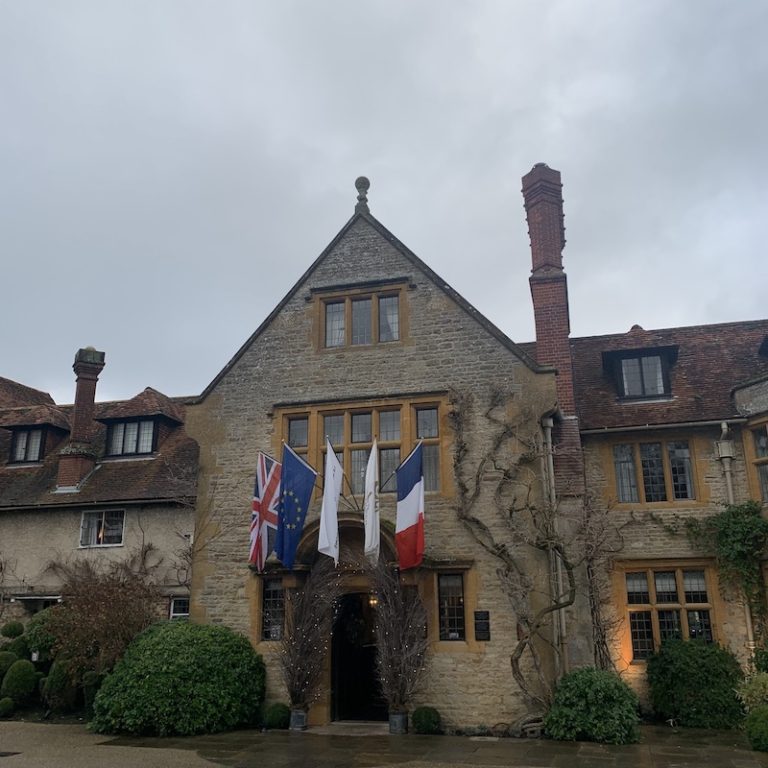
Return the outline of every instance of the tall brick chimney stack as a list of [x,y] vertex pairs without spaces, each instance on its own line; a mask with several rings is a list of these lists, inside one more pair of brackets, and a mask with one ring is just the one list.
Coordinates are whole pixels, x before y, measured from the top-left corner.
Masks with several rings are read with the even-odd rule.
[[557,431],[558,444],[555,463],[558,485],[561,490],[578,493],[583,489],[583,462],[575,404],[572,359],[569,338],[570,328],[567,279],[562,262],[562,251],[565,245],[565,234],[561,174],[539,162],[521,181],[529,230],[532,256],[532,273],[529,280],[533,303],[536,331],[536,359],[540,364],[551,365],[557,369],[556,386],[562,420]]
[[76,390],[69,444],[60,453],[56,486],[59,490],[70,489],[74,490],[78,485],[95,467],[95,453],[92,442],[94,427],[93,420],[95,408],[95,395],[97,380],[105,364],[105,353],[97,351],[92,346],[77,351],[73,367],[76,377]]

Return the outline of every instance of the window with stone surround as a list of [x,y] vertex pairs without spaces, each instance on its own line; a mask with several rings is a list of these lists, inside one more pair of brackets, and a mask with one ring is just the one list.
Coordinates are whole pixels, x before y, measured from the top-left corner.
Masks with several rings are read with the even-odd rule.
[[32,428],[17,428],[13,429],[11,446],[10,459],[10,463],[30,463],[39,461],[43,458],[45,430],[39,426]]
[[623,591],[633,661],[643,661],[655,652],[663,641],[673,639],[698,639],[710,643],[714,641],[713,624],[714,620],[712,575],[708,567],[700,565],[663,564],[658,566],[640,567],[626,567],[623,573]]
[[757,428],[752,430],[752,436],[755,456],[754,465],[757,473],[761,498],[764,503],[768,503],[768,424],[764,424]]
[[670,440],[613,444],[613,460],[616,488],[616,499],[621,503],[649,503],[687,501],[695,498],[694,477],[691,451],[688,440]]
[[190,612],[190,599],[187,597],[174,597],[170,599],[169,614],[169,618],[172,620],[188,620]]
[[263,582],[262,599],[262,627],[261,636],[262,640],[282,640],[285,618],[285,608],[284,591],[281,578],[265,578]]
[[360,403],[329,404],[300,409],[280,409],[283,439],[300,455],[322,475],[325,462],[325,440],[327,436],[344,470],[345,476],[343,495],[364,495],[365,474],[374,438],[379,452],[379,480],[381,493],[392,493],[396,491],[395,470],[420,439],[423,443],[423,466],[426,492],[438,492],[442,490],[445,471],[440,464],[447,453],[442,446],[445,437],[442,433],[441,424],[447,405],[445,395],[403,400],[379,400],[364,404]]
[[328,349],[348,347],[360,347],[397,342],[403,339],[403,290],[407,282],[403,278],[379,283],[369,283],[314,290],[318,303],[321,347]]
[[443,641],[460,641],[466,639],[463,573],[439,573],[437,577],[438,581],[438,605],[439,639]]

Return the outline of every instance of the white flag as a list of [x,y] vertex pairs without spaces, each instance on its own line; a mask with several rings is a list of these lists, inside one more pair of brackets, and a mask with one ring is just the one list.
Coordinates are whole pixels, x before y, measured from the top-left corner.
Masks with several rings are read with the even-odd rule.
[[343,475],[343,469],[329,441],[326,439],[326,455],[323,498],[320,516],[320,523],[318,547],[319,552],[333,558],[336,566],[338,564],[339,552],[338,519],[338,504],[342,489]]
[[364,515],[365,537],[364,554],[372,564],[376,564],[379,558],[380,538],[379,506],[378,491],[379,482],[378,471],[378,452],[376,440],[374,441],[367,464],[365,480]]

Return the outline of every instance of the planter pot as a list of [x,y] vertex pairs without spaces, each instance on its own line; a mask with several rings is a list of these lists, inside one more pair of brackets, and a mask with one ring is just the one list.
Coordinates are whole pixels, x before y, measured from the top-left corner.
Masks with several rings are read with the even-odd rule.
[[298,731],[306,730],[307,726],[307,713],[305,710],[297,709],[292,709],[290,713],[290,719],[289,730]]
[[404,712],[389,713],[389,730],[390,734],[404,734],[408,732],[408,714]]

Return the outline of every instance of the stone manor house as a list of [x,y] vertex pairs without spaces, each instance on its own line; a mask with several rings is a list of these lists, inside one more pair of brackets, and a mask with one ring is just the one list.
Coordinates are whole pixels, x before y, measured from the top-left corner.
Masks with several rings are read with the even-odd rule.
[[257,455],[261,451],[279,458],[284,441],[321,473],[327,435],[347,477],[339,516],[343,596],[324,663],[324,689],[309,713],[310,723],[386,717],[373,675],[375,595],[362,563],[364,471],[374,438],[379,449],[382,559],[395,563],[394,528],[396,493],[391,473],[419,440],[423,441],[426,494],[426,549],[423,565],[401,574],[418,591],[428,612],[428,679],[414,704],[436,705],[449,727],[515,722],[532,709],[546,684],[574,666],[608,662],[641,689],[646,658],[668,637],[701,638],[726,644],[745,661],[755,641],[750,611],[720,584],[712,553],[697,550],[679,529],[686,518],[712,515],[723,503],[768,502],[768,320],[655,330],[634,327],[622,334],[571,339],[566,275],[563,269],[564,221],[560,174],[539,163],[522,180],[530,238],[536,342],[517,344],[476,310],[381,224],[368,210],[368,180],[360,178],[354,215],[198,398],[170,398],[150,388],[125,402],[98,403],[94,392],[105,354],[86,347],[76,354],[75,405],[57,406],[46,393],[0,378],[0,587],[5,615],[26,616],[60,598],[60,584],[47,566],[52,557],[108,562],[152,543],[168,616],[227,625],[249,636],[268,666],[268,700],[286,700],[275,656],[284,630],[285,590],[299,588],[316,558],[321,491],[315,491],[294,567],[288,571],[272,556],[261,574],[248,565],[248,534]]

